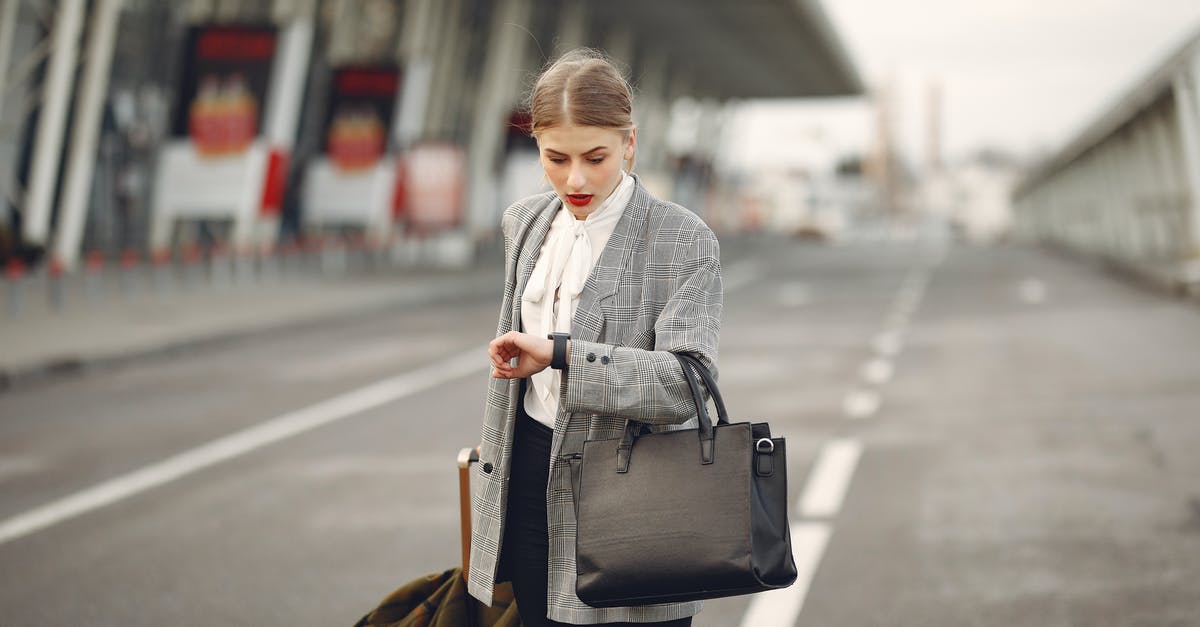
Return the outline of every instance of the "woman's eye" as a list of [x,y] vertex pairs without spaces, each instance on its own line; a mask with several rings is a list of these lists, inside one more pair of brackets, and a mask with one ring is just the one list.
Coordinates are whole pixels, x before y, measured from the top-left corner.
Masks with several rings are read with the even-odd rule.
[[565,158],[553,157],[548,157],[549,161],[556,164],[560,164],[565,162]]
[[589,161],[594,164],[599,164],[604,161],[604,157],[596,157],[594,158],[589,158]]

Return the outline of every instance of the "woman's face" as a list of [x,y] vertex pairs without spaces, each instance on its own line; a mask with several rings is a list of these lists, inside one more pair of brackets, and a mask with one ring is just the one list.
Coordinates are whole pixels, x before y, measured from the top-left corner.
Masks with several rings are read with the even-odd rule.
[[541,161],[547,177],[567,208],[579,219],[584,219],[598,208],[615,189],[620,180],[623,161],[632,157],[636,140],[636,129],[626,134],[619,131],[593,126],[564,125],[541,130],[537,137]]

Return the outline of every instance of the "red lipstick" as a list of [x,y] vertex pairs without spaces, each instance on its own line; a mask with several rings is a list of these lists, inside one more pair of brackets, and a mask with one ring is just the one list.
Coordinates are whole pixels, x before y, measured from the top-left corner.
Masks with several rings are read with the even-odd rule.
[[584,206],[590,203],[593,197],[593,194],[568,194],[567,199],[573,206]]

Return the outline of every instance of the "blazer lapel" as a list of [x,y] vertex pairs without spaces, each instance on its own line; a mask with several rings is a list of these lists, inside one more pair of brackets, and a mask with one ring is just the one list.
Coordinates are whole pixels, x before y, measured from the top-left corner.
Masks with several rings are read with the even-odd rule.
[[522,330],[521,323],[521,312],[522,296],[540,253],[541,249],[556,213],[562,202],[556,198],[537,214],[531,224],[517,261],[516,288],[513,298],[511,329],[516,330]]
[[636,242],[643,237],[645,222],[652,199],[635,174],[635,188],[624,211],[586,283],[580,297],[580,302],[572,320],[571,337],[594,342],[598,340],[604,325],[601,303],[616,294],[620,277],[627,265]]

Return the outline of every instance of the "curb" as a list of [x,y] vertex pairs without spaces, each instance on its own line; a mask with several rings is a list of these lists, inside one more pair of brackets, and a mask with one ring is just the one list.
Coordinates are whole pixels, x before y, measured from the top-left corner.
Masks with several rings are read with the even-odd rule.
[[193,351],[218,348],[251,338],[269,338],[290,334],[324,325],[332,321],[366,317],[397,308],[452,302],[475,298],[485,294],[490,298],[501,291],[502,285],[491,275],[470,273],[458,276],[454,280],[417,287],[382,301],[349,305],[341,311],[323,312],[286,321],[224,329],[176,340],[169,340],[156,345],[102,354],[61,355],[38,363],[5,367],[0,365],[0,394],[40,383],[126,366],[135,363],[174,356]]

